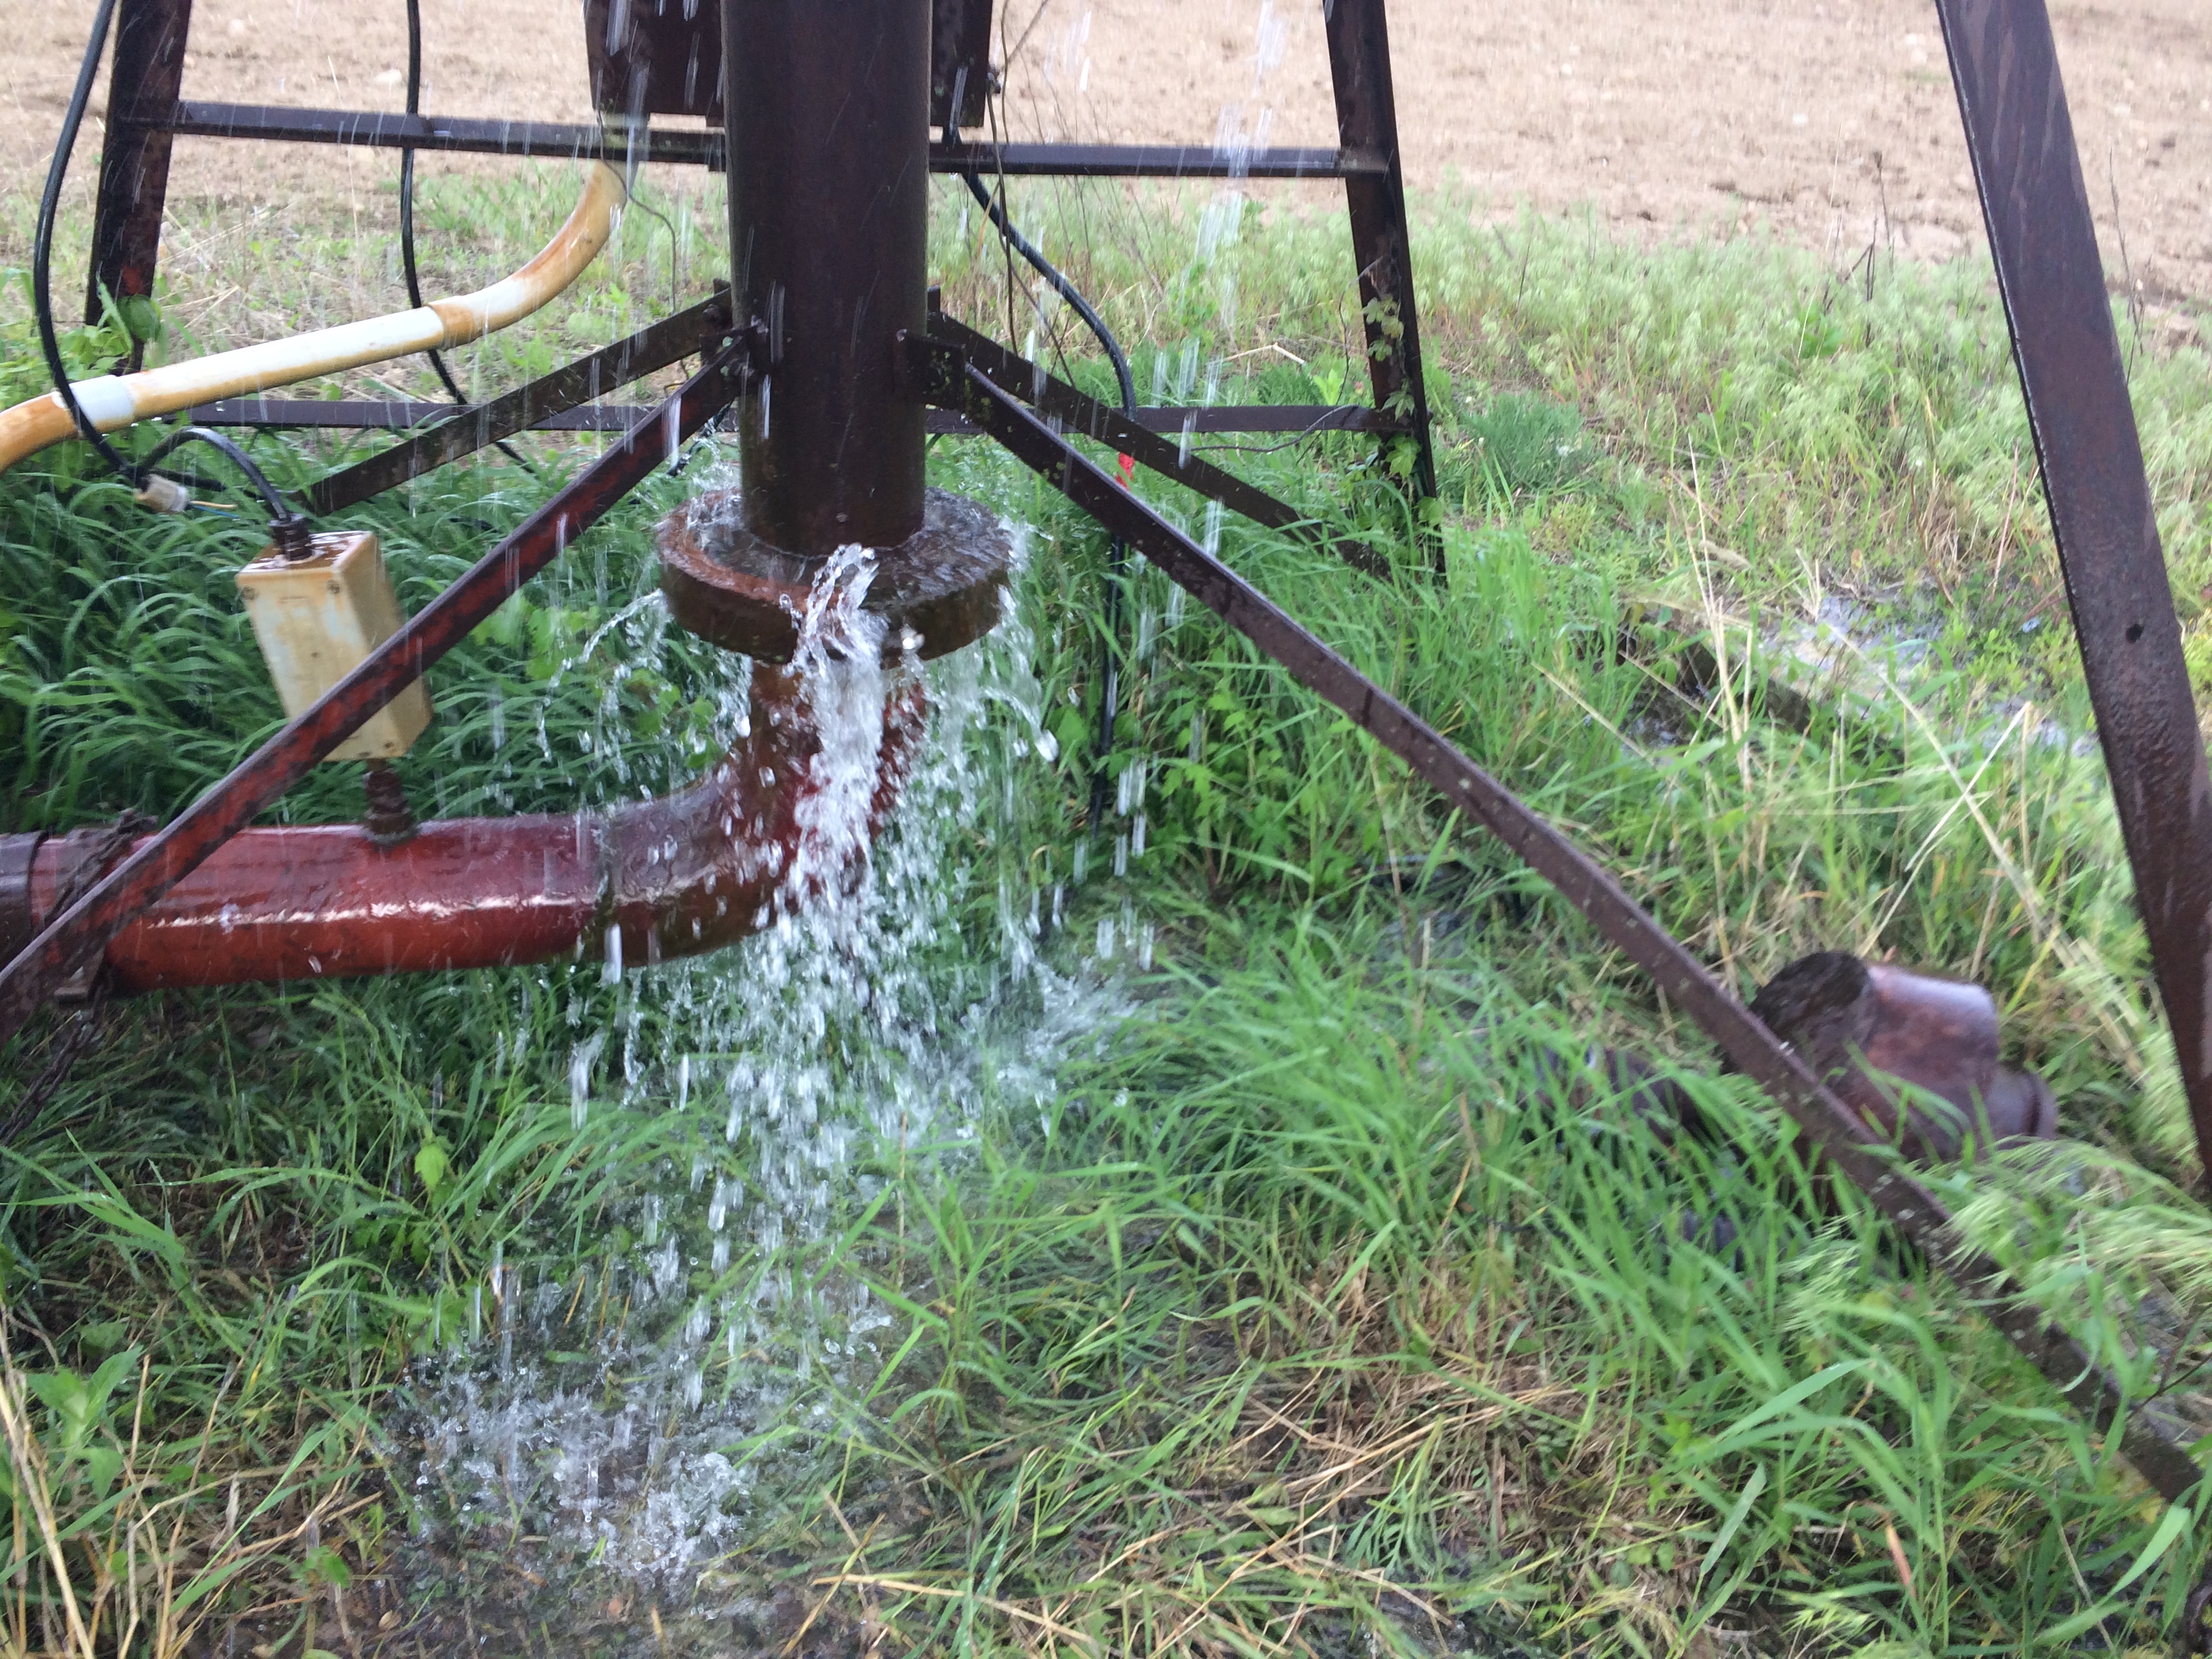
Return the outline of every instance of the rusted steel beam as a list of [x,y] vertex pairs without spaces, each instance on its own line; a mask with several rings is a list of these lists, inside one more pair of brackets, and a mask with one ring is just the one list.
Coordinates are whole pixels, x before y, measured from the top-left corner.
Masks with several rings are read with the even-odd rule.
[[434,428],[319,481],[308,493],[313,511],[323,515],[375,495],[514,434],[551,425],[554,418],[598,398],[607,388],[623,386],[710,347],[731,325],[728,296],[725,291],[483,405],[459,412]]
[[1939,9],[2097,727],[2207,1178],[2212,1179],[2212,788],[2105,276],[2045,0],[1940,0]]
[[[190,423],[207,426],[297,429],[403,430],[428,426],[461,428],[473,423],[482,405],[463,411],[450,404],[418,400],[325,399],[278,396],[222,399],[194,406],[185,416]],[[1147,406],[1137,410],[1136,424],[1149,433],[1174,435],[1268,434],[1288,438],[1334,432],[1385,432],[1401,429],[1395,422],[1364,405],[1237,404],[1209,407]],[[523,429],[552,432],[626,432],[649,411],[645,405],[586,404],[534,416]],[[927,417],[927,429],[932,436],[975,436],[978,429],[952,411],[932,410]],[[1189,470],[1206,465],[1194,456]]]
[[930,321],[933,335],[958,347],[969,362],[1011,394],[1029,399],[1064,428],[1111,446],[1170,480],[1212,499],[1267,527],[1281,530],[1334,553],[1368,574],[1387,577],[1391,568],[1383,555],[1357,539],[1333,538],[1295,508],[1158,434],[1145,423],[1146,410],[1135,422],[956,320],[933,312]]
[[[624,127],[186,100],[167,105],[149,100],[125,106],[112,125],[139,131],[202,137],[562,159],[623,158],[635,154],[653,163],[725,167],[726,146],[724,133],[712,129],[652,128],[633,138]],[[1234,151],[1207,145],[940,143],[929,146],[929,170],[938,174],[980,171],[1012,177],[1222,178],[1382,179],[1389,174],[1384,153],[1370,146],[1273,147]]]
[[[1437,483],[1421,350],[1386,13],[1383,0],[1332,0],[1324,11],[1340,140],[1346,151],[1377,154],[1386,161],[1383,172],[1346,177],[1346,194],[1376,407],[1404,416],[1418,446],[1409,483],[1413,495],[1424,500],[1435,496]],[[1441,569],[1441,544],[1435,550]]]
[[[88,324],[101,321],[107,296],[120,301],[152,295],[173,145],[172,134],[158,126],[127,125],[110,131],[102,149],[86,306]],[[118,9],[108,106],[111,110],[137,103],[163,109],[173,107],[179,93],[192,0],[124,0]]]
[[1710,1036],[1737,1068],[1753,1078],[1893,1224],[1980,1304],[1995,1326],[2100,1431],[2120,1425],[2122,1450],[2142,1477],[2165,1497],[2178,1501],[2198,1483],[2202,1473],[2189,1455],[2129,1407],[2120,1386],[2080,1344],[2021,1302],[1999,1265],[1968,1247],[1934,1193],[1869,1144],[1866,1126],[1680,943],[1671,937],[1597,862],[1407,708],[1100,469],[948,344],[916,342],[915,376],[931,399],[960,410],[1074,503],[1147,556],[1173,580],[1414,770],[1455,810],[1483,824],[1547,880]]

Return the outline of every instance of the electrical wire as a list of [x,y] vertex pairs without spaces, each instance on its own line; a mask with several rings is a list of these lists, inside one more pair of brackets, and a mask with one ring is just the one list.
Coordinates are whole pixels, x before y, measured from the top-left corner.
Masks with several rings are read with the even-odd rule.
[[[1115,370],[1121,396],[1122,413],[1133,420],[1137,407],[1134,380],[1126,356],[1113,333],[1083,293],[1012,225],[1001,203],[975,171],[971,169],[961,175],[1000,235],[1074,309],[1101,344]],[[949,141],[957,143],[957,128],[947,127]]]
[[94,447],[111,471],[136,490],[144,492],[161,460],[186,442],[201,442],[214,447],[237,467],[264,503],[274,541],[282,548],[305,547],[307,520],[288,507],[261,470],[234,441],[208,428],[189,425],[168,435],[147,456],[135,463],[125,458],[85,413],[76,396],[60,349],[51,289],[52,246],[63,189],[91,91],[112,23],[117,0],[101,0],[49,167],[38,219],[33,258],[33,280],[35,320],[41,349],[58,400],[69,412],[79,434]]
[[[402,148],[398,201],[401,260],[405,288],[410,304],[420,309],[424,304],[416,262],[413,206],[416,150],[410,147]],[[405,112],[410,116],[419,115],[422,48],[420,0],[405,0],[408,44],[408,64],[405,87]],[[465,407],[471,404],[437,349],[432,348],[424,354],[454,404]],[[496,441],[496,448],[527,471],[535,471],[523,456],[503,440]]]
[[287,507],[266,476],[240,447],[222,434],[204,427],[185,426],[171,433],[138,464],[143,473],[149,473],[159,462],[187,442],[199,441],[218,451],[244,476],[251,488],[260,496],[272,525],[297,521],[304,526],[304,519]]
[[76,395],[59,346],[51,295],[51,270],[53,240],[64,184],[116,8],[116,0],[101,0],[47,173],[35,233],[32,271],[35,320],[42,351],[58,400],[68,411],[80,435],[94,447],[112,470],[135,485],[139,482],[137,473],[85,413]]
[[[994,195],[976,169],[964,169],[961,176],[1006,246],[1022,257],[1078,314],[1099,342],[1115,370],[1124,416],[1134,422],[1137,410],[1135,382],[1126,355],[1110,329],[1079,289],[1014,227],[1003,204],[1003,173],[1000,195]],[[1119,712],[1119,667],[1115,647],[1121,635],[1128,557],[1125,544],[1117,536],[1109,541],[1101,687],[1099,728],[1096,742],[1090,821],[1096,827],[1103,818],[1106,779],[1105,767],[1112,748],[1114,726]],[[943,131],[948,146],[961,142],[956,111],[950,112]]]

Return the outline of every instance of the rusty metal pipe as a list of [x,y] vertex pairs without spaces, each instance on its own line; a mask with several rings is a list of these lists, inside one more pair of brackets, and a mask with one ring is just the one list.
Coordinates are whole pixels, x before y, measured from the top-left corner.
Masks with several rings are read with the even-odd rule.
[[[611,956],[628,966],[708,952],[750,935],[787,905],[817,896],[827,878],[852,879],[858,867],[797,861],[807,834],[805,805],[821,789],[820,734],[798,672],[761,665],[754,670],[750,735],[700,781],[666,797],[593,812],[432,822],[396,845],[382,845],[365,829],[350,825],[250,829],[230,840],[109,944],[104,961],[114,988],[127,991],[466,969]],[[0,910],[18,907],[33,928],[48,919],[88,844],[75,837],[0,836]],[[867,833],[872,837],[895,805],[919,745],[927,712],[919,677],[902,673],[889,696]]]
[[1753,998],[1749,1008],[1776,1035],[1789,1043],[1879,1140],[1895,1144],[1911,1161],[1923,1164],[1957,1158],[1971,1136],[1984,1147],[2011,1139],[2049,1139],[2057,1133],[2056,1102],[2039,1077],[2001,1066],[1999,1017],[1991,993],[1981,986],[1830,951],[1802,957],[1783,968]]

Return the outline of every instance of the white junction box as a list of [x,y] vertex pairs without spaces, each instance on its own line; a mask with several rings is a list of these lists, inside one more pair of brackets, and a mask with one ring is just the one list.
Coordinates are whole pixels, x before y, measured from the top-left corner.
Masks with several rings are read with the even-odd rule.
[[[238,573],[237,580],[259,646],[289,717],[297,717],[360,664],[401,626],[401,613],[374,532],[349,532],[314,536],[309,556],[289,560],[271,548]],[[404,756],[428,724],[432,709],[424,682],[417,678],[325,758],[351,763]]]

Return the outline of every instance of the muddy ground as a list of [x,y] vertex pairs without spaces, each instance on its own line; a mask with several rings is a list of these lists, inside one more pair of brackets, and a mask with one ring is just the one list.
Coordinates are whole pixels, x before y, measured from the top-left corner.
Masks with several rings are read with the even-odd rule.
[[[1762,223],[1846,263],[1875,239],[1915,257],[1945,258],[1979,240],[1979,224],[1932,6],[1920,0],[1556,0],[1540,6],[1481,0],[1392,0],[1390,16],[1404,146],[1415,186],[1462,180],[1485,215],[1592,208],[1607,221],[1647,236],[1723,234]],[[1210,142],[1231,125],[1281,143],[1334,138],[1317,0],[1012,0],[1000,24],[1013,136]],[[2212,6],[2204,0],[2136,0],[2102,5],[2061,3],[2054,8],[2069,88],[2110,270],[2165,307],[2212,301]],[[199,0],[185,82],[187,96],[385,109],[401,107],[404,40],[401,0]],[[425,0],[427,108],[437,112],[578,119],[588,115],[579,0]],[[29,212],[94,7],[92,0],[4,0],[14,48],[0,58],[0,179],[10,242]],[[318,201],[388,211],[388,155],[182,140],[176,191],[235,205]],[[441,158],[425,167],[527,165]]]

